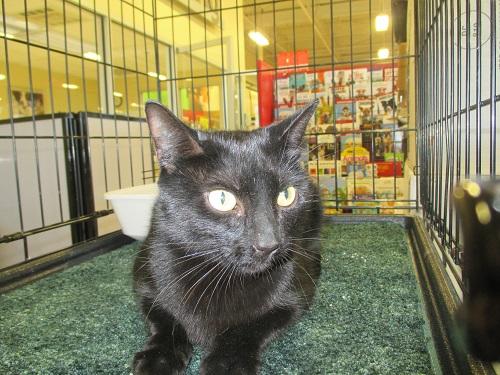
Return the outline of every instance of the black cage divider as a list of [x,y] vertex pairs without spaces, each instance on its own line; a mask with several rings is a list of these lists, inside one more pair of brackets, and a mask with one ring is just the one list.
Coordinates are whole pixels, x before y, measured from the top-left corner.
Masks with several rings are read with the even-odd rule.
[[[94,203],[92,185],[92,179],[88,147],[86,113],[70,114],[64,118],[64,128],[68,190],[75,194],[69,194],[70,218],[77,218],[94,213]],[[75,244],[97,237],[97,219],[93,219],[71,224],[72,232],[72,239]]]
[[[24,231],[4,234],[0,238],[0,243],[6,243],[29,237],[29,236],[65,226],[70,225],[73,244],[77,244],[97,237],[97,218],[111,214],[112,210],[95,211],[94,196],[92,181],[92,173],[90,163],[87,118],[87,113],[81,112],[79,113],[59,113],[51,115],[36,116],[36,120],[58,119],[62,120],[62,136],[57,138],[62,138],[64,146],[64,163],[66,170],[65,181],[67,185],[68,193],[69,220]],[[14,119],[14,123],[25,121],[25,118]],[[26,137],[15,137],[21,139]]]

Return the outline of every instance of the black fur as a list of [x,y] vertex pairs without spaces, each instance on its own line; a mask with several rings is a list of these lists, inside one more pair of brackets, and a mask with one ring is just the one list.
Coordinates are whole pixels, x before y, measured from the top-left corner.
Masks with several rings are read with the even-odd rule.
[[[320,271],[319,235],[321,210],[317,190],[299,164],[303,133],[317,105],[317,101],[278,124],[251,132],[222,132],[206,133],[193,130],[184,125],[170,112],[157,103],[151,102],[146,105],[146,113],[162,170],[158,183],[160,193],[154,208],[151,228],[134,265],[135,286],[151,335],[143,351],[136,353],[133,364],[134,374],[182,374],[190,359],[193,344],[203,346],[204,352],[200,373],[217,375],[258,374],[260,356],[266,344],[301,315],[311,305]],[[207,203],[207,193],[215,189],[229,190],[237,197],[238,206],[230,212],[217,212]],[[276,202],[279,192],[289,186],[295,187],[298,195],[291,207],[279,207]],[[255,250],[256,240],[277,242],[278,248],[268,254]]]

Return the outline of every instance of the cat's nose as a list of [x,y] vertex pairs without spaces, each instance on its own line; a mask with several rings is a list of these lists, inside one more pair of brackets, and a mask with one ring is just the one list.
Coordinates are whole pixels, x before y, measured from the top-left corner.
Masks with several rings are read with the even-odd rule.
[[254,251],[258,254],[267,256],[268,255],[274,251],[278,249],[279,245],[277,242],[271,242],[269,243],[258,243],[253,245]]

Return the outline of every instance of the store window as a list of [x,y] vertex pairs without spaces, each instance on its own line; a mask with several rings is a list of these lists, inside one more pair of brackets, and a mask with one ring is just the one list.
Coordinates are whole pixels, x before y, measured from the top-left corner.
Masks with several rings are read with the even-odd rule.
[[[170,98],[168,94],[170,87],[163,84],[170,78],[170,48],[166,43],[158,42],[155,46],[154,39],[135,29],[115,22],[110,22],[111,38],[110,44],[111,50],[111,63],[113,67],[113,81],[110,88],[113,93],[114,110],[116,114],[137,117],[144,117],[144,103],[149,99],[160,100],[163,104],[170,106]],[[157,62],[155,56],[155,49],[158,53],[159,72],[157,72]],[[160,96],[158,96],[158,81],[160,85]]]
[[[172,87],[163,84],[170,76],[170,50],[168,45],[162,42],[154,43],[154,38],[147,34],[153,34],[153,17],[123,2],[112,1],[107,4],[98,4],[98,9],[88,9],[62,0],[48,0],[35,5],[30,2],[26,13],[23,2],[5,2],[6,25],[0,19],[1,40],[0,67],[0,119],[10,119],[9,94],[12,103],[12,117],[16,118],[62,112],[78,112],[82,111],[115,114],[133,117],[144,117],[144,102],[149,99],[158,99],[169,106],[171,99],[168,94]],[[159,73],[157,69],[156,51],[158,51]],[[158,96],[158,79],[162,87]],[[9,93],[8,82],[11,89]]]
[[[1,23],[2,35],[2,48],[0,71],[1,76],[0,85],[0,117],[5,119],[10,117],[9,101],[7,83],[9,79],[11,88],[12,117],[21,117],[48,114],[52,112],[85,111],[99,111],[101,107],[100,103],[98,79],[99,71],[98,63],[103,55],[102,30],[102,17],[67,2],[49,0],[45,3],[29,4],[29,12],[25,10],[23,2],[5,2],[6,24]],[[9,59],[9,77],[7,77],[7,54]]]

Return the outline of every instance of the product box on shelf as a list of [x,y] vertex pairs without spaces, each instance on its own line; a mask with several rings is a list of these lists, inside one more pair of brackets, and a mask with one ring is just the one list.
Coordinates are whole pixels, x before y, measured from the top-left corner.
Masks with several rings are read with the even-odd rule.
[[383,177],[377,178],[347,178],[347,184],[348,200],[364,199],[380,199],[403,200],[407,199],[408,194],[407,190],[408,186],[406,178]]
[[398,77],[398,71],[399,71],[398,67],[392,66],[390,67],[388,67],[384,68],[384,80],[387,81],[396,81]]
[[407,212],[403,209],[396,208],[408,205],[407,201],[408,197],[408,181],[404,178],[389,178],[383,177],[373,179],[369,178],[359,179],[347,178],[347,198],[350,206],[353,206],[353,213],[372,213],[395,214],[402,214]]
[[332,97],[323,95],[319,97],[320,101],[320,103],[317,108],[316,113],[317,123],[320,124],[332,124],[333,122],[333,112],[332,107],[331,98]]
[[[362,137],[360,133],[345,133],[340,136],[340,146],[341,152],[343,152],[347,149],[352,147],[355,146],[361,147],[362,145]],[[346,155],[340,155],[346,157],[352,156],[348,153],[344,154]],[[352,150],[349,152],[357,152],[357,150]]]
[[402,169],[403,164],[402,161],[395,161],[391,162],[376,162],[377,173],[379,177],[402,177],[403,175],[403,167]]
[[358,82],[353,85],[353,99],[360,100],[370,99],[370,90],[371,88],[369,82]]
[[337,160],[337,143],[316,143],[318,139],[313,139],[308,145],[308,152],[309,160],[314,161],[318,160],[323,161]]
[[320,196],[323,202],[323,210],[324,214],[328,215],[340,213],[342,211],[341,209],[337,210],[336,206],[341,205],[339,206],[345,205],[345,201],[347,197],[347,193],[346,182],[344,178],[338,176],[326,175],[319,175],[318,178]]
[[[331,175],[335,176],[336,172],[336,168],[341,166],[340,161],[334,160],[310,160],[308,163],[308,171],[310,176],[325,175]],[[340,173],[337,174],[340,175]]]
[[374,66],[372,70],[369,73],[370,80],[373,82],[382,81],[384,80],[384,71],[382,67],[378,66]]
[[372,125],[376,123],[378,119],[375,114],[374,108],[377,103],[374,101],[369,99],[367,100],[360,100],[356,101],[356,108],[357,122],[360,126],[367,125]]
[[379,81],[375,82],[372,82],[371,87],[372,92],[372,96],[377,97],[383,96],[389,94],[393,95],[392,94],[393,90],[392,82],[390,81]]
[[339,127],[343,127],[343,125],[350,125],[350,127],[356,129],[357,127],[356,120],[357,122],[356,113],[356,103],[353,101],[337,101],[335,104],[335,120],[334,118],[335,124]]
[[345,166],[345,174],[350,175],[356,175],[356,177],[366,177],[372,175],[372,171],[367,171],[366,165],[370,162],[370,156],[369,151],[357,144],[353,144],[355,145],[347,146],[341,153],[341,160]]

